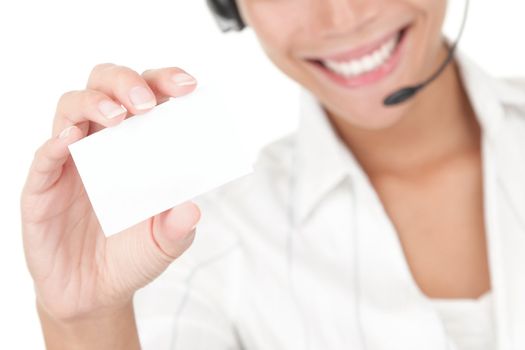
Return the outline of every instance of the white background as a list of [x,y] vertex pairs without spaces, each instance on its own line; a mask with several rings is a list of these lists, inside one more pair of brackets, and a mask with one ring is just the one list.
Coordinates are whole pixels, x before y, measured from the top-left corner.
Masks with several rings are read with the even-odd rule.
[[[148,68],[168,66],[181,66],[196,76],[222,80],[226,89],[239,96],[239,100],[250,110],[265,114],[283,116],[283,122],[295,123],[296,86],[288,80],[267,61],[251,31],[224,36],[219,31],[206,9],[204,0],[144,0],[82,1],[68,0],[18,0],[0,2],[0,99],[2,127],[0,141],[1,170],[0,175],[0,240],[0,349],[44,349],[34,308],[34,299],[31,281],[26,269],[22,250],[19,217],[19,196],[30,162],[37,147],[50,136],[51,124],[57,100],[64,92],[83,88],[90,70],[96,63],[111,62],[128,66],[140,72]],[[461,49],[494,75],[525,75],[525,47],[523,43],[525,2],[513,0],[472,0],[471,14]],[[463,1],[452,0],[447,33],[453,32]]]

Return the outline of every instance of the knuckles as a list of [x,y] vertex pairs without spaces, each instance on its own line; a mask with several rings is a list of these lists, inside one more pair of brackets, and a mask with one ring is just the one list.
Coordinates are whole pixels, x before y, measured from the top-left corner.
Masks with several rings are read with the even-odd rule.
[[114,91],[123,89],[129,85],[130,86],[136,84],[142,84],[147,85],[147,84],[141,75],[134,70],[128,67],[119,65],[112,63],[103,63],[95,66],[92,70],[88,79],[87,87],[89,89],[105,91],[112,90]]
[[[57,117],[64,117],[64,109],[71,109],[71,101],[75,101],[76,108],[83,110],[90,107],[95,105],[103,99],[106,98],[104,94],[95,90],[86,90],[74,90],[68,91],[62,94],[59,99],[57,103]],[[69,111],[70,114],[73,111]],[[69,107],[65,106],[69,105]]]
[[90,79],[105,71],[110,68],[113,68],[117,66],[115,63],[108,62],[106,63],[101,63],[94,66],[91,71],[89,75]]
[[64,93],[60,96],[57,102],[57,110],[60,110],[63,105],[74,96],[78,94],[81,91],[77,90],[72,90]]

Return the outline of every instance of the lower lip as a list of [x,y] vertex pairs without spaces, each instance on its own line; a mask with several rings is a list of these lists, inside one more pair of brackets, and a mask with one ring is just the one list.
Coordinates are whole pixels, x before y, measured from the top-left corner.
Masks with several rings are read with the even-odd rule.
[[335,73],[327,68],[319,62],[310,61],[316,69],[320,71],[332,81],[346,88],[356,88],[370,85],[379,81],[391,74],[399,64],[405,45],[409,29],[410,28],[405,28],[399,41],[396,46],[395,50],[389,59],[382,65],[376,69],[358,76],[347,78]]

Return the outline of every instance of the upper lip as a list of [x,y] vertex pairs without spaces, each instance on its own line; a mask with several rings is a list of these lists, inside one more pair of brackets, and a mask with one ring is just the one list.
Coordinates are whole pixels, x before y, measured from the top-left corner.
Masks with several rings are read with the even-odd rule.
[[330,60],[333,61],[347,61],[360,58],[366,55],[375,51],[394,36],[407,27],[407,24],[391,31],[390,30],[387,34],[383,34],[378,38],[371,40],[360,46],[356,46],[348,48],[340,48],[333,50],[328,50],[327,53],[322,54],[316,57],[309,56],[305,59],[316,61]]

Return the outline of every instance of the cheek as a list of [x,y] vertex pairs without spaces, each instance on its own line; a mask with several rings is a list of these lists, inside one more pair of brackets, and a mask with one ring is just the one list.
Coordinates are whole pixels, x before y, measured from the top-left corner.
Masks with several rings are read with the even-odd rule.
[[[436,1],[435,3],[431,3],[431,7],[428,12],[428,16],[429,16],[428,20],[429,32],[433,39],[439,39],[442,35],[442,29],[446,14],[447,8],[445,1]],[[438,47],[440,44],[440,40],[432,40]]]
[[295,64],[292,53],[297,42],[303,21],[304,3],[301,1],[272,1],[250,0],[248,1],[240,1],[241,9],[244,18],[256,35],[261,46],[263,48],[270,60],[286,73],[291,73],[295,70],[293,65]]
[[422,14],[421,17],[420,30],[419,30],[417,43],[422,48],[419,52],[425,53],[424,57],[426,61],[432,62],[431,57],[435,57],[442,44],[441,37],[442,39],[442,27],[446,12],[446,8],[447,2],[444,0],[420,0],[420,10]]

